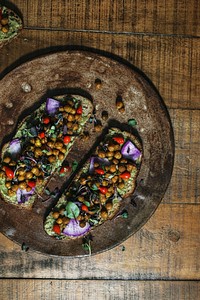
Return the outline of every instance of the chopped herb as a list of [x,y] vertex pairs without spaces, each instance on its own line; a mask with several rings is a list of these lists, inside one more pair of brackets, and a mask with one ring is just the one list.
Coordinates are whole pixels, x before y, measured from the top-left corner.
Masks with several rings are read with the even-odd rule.
[[90,207],[90,202],[86,201],[82,202],[88,207]]
[[29,248],[23,241],[21,248],[21,250],[26,252],[30,249]]
[[128,217],[128,213],[125,209],[121,214],[122,218],[127,219]]
[[137,125],[137,121],[134,119],[129,119],[128,122],[129,125],[134,127],[135,126]]
[[122,245],[121,250],[121,251],[125,251],[125,249],[126,249],[124,245]]
[[71,219],[77,218],[79,216],[80,212],[80,210],[78,206],[74,203],[70,201],[70,202],[67,203],[66,208],[66,212],[65,210],[66,217],[70,218]]
[[73,173],[77,168],[78,166],[78,163],[75,159],[72,164],[72,169]]

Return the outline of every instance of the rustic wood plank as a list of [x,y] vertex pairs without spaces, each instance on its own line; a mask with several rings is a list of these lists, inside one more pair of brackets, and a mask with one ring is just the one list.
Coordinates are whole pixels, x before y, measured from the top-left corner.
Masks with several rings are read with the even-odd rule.
[[14,0],[15,4],[21,10],[24,17],[24,23],[26,27],[57,28],[71,30],[89,30],[102,31],[121,32],[142,33],[175,34],[200,36],[200,2],[195,0],[188,1],[182,0],[181,1],[175,0],[164,1],[160,0],[152,1],[112,0],[84,0],[72,1],[74,0],[62,1],[52,0],[47,2],[44,0],[27,1],[19,0]]
[[188,204],[182,205],[175,205],[161,204],[153,216],[144,227],[122,244],[109,251],[90,257],[69,259],[71,258],[52,257],[43,255],[30,250],[26,252],[21,251],[21,247],[12,242],[2,235],[0,235],[0,269],[2,278],[28,278],[83,279],[135,279],[139,280],[154,279],[200,280],[200,224],[199,220],[200,210],[200,205],[192,205]]
[[200,203],[200,191],[199,187],[200,183],[200,145],[199,134],[198,134],[200,126],[200,115],[199,110],[176,110],[171,109],[170,114],[174,131],[175,141],[175,159],[173,173],[171,181],[164,198],[164,203]]
[[45,300],[54,299],[65,300],[63,299],[72,300],[81,300],[86,298],[86,294],[88,300],[98,299],[100,300],[104,299],[106,300],[113,299],[117,300],[126,299],[140,300],[138,299],[149,300],[167,300],[171,299],[182,300],[196,300],[200,298],[200,282],[190,281],[171,282],[163,281],[124,281],[88,280],[80,280],[76,281],[72,280],[68,281],[64,280],[17,280],[2,280],[1,283],[0,295],[1,299],[11,299],[26,300],[24,299],[32,300],[36,299]]
[[41,49],[47,48],[57,50],[56,46],[77,45],[81,45],[87,47],[91,47],[110,52],[127,60],[145,73],[158,89],[166,104],[170,108],[186,108],[193,109],[200,108],[200,103],[199,99],[200,89],[199,75],[200,67],[200,39],[194,39],[173,37],[157,36],[147,36],[139,35],[135,36],[125,35],[115,35],[95,33],[68,32],[35,30],[24,30],[20,37],[2,49],[0,59],[0,73],[8,66],[19,59],[19,63],[23,61],[22,56],[35,51],[35,55],[41,54]]

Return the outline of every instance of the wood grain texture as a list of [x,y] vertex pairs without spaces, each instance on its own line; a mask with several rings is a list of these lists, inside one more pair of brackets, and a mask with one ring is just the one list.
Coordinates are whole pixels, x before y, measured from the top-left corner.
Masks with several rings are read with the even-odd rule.
[[67,258],[46,256],[32,251],[25,252],[21,251],[21,247],[12,242],[2,235],[0,235],[0,269],[2,278],[46,278],[85,279],[135,279],[139,280],[154,279],[171,279],[184,280],[188,279],[195,280],[200,280],[200,238],[199,234],[200,230],[199,216],[200,212],[200,205],[175,205],[161,204],[153,216],[143,228],[125,242],[111,250],[95,256],[82,258]]
[[[105,34],[80,32],[76,33],[68,32],[36,30],[24,30],[18,39],[1,50],[0,63],[0,72],[17,60],[19,63],[23,62],[22,57],[29,53],[29,58],[36,55],[43,53],[42,49],[47,48],[51,50],[65,49],[63,47],[68,45],[78,45],[100,49],[121,57],[127,60],[138,68],[147,75],[159,92],[168,108],[173,108],[200,109],[200,103],[199,99],[200,91],[200,84],[199,80],[200,64],[200,39],[195,39],[158,36],[145,36],[141,35],[135,36],[112,34]],[[60,48],[57,46],[63,46]]]
[[80,280],[76,281],[72,280],[68,281],[64,280],[16,280],[11,281],[7,280],[1,280],[0,298],[6,300],[16,299],[19,300],[33,300],[37,299],[44,300],[49,300],[53,299],[58,300],[81,300],[86,299],[87,294],[87,300],[94,300],[92,299],[101,300],[126,300],[130,299],[135,300],[167,300],[171,299],[182,300],[196,300],[200,298],[200,283],[193,281],[186,282],[182,281],[178,282],[156,281],[119,281],[91,280],[93,281],[85,280]]
[[52,0],[47,2],[44,0],[27,1],[19,0],[15,0],[14,3],[21,11],[24,17],[24,23],[25,27],[54,28],[58,28],[62,30],[77,30],[122,32],[129,33],[179,34],[198,36],[200,35],[200,2],[195,0],[188,1],[182,0],[172,0],[166,1],[158,0],[154,1],[124,0],[84,0],[72,1],[74,0],[62,1]]

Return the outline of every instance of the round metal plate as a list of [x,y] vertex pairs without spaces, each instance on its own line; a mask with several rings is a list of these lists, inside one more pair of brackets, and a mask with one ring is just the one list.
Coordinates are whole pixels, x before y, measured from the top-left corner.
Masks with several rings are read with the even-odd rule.
[[[1,124],[0,132],[1,142],[6,135],[13,132],[19,117],[25,110],[29,111],[32,106],[47,95],[56,94],[63,94],[70,92],[86,95],[92,99],[96,112],[97,119],[101,119],[101,111],[106,110],[110,116],[107,122],[103,121],[104,128],[116,122],[127,123],[130,118],[137,121],[136,129],[142,141],[143,147],[143,160],[137,181],[137,186],[134,194],[124,201],[122,208],[128,210],[128,219],[118,217],[106,222],[92,231],[92,255],[114,247],[136,232],[151,216],[162,199],[171,177],[174,157],[174,147],[173,132],[168,114],[158,94],[153,87],[142,74],[127,64],[119,60],[95,53],[86,51],[77,51],[73,50],[54,53],[39,57],[23,64],[8,73],[0,82],[1,100],[0,120]],[[21,244],[25,243],[31,249],[51,255],[70,256],[78,256],[87,255],[82,246],[82,238],[60,241],[48,236],[44,231],[43,226],[44,217],[49,203],[38,200],[32,210],[21,209],[15,206],[6,203],[0,198],[0,231],[9,238]],[[79,160],[85,156],[95,141],[97,137],[92,125],[88,125],[91,137],[87,143],[80,141],[75,144],[68,160]],[[125,113],[120,113],[116,108],[115,101],[119,95],[123,99],[125,106]],[[96,84],[97,79],[101,81],[100,89]],[[52,185],[59,184],[59,180],[54,180]]]

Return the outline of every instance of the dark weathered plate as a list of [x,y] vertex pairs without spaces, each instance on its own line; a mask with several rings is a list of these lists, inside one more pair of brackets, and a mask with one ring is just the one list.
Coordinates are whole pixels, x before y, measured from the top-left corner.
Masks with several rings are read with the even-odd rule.
[[[0,82],[1,103],[0,120],[1,124],[0,133],[1,140],[8,134],[12,132],[21,113],[47,94],[58,92],[62,94],[67,90],[90,95],[96,108],[96,117],[101,120],[101,110],[108,110],[109,120],[103,123],[104,128],[114,120],[125,123],[130,119],[135,119],[137,123],[136,127],[143,144],[143,161],[137,181],[137,187],[133,195],[124,201],[123,208],[128,211],[128,219],[118,217],[96,228],[93,232],[92,250],[93,254],[112,248],[126,239],[144,225],[156,209],[164,194],[170,180],[173,166],[174,152],[173,134],[168,114],[158,94],[149,82],[138,71],[121,61],[91,52],[81,51],[63,51],[40,57],[19,66],[4,77]],[[59,241],[47,236],[43,229],[43,221],[46,210],[49,203],[42,203],[39,199],[31,211],[10,205],[0,199],[0,231],[14,241],[28,245],[32,249],[51,255],[74,256],[88,255],[82,248],[82,239]],[[79,141],[72,150],[69,159],[80,159],[85,155],[97,137],[91,124],[88,128],[91,138],[87,143]],[[116,108],[115,102],[118,96],[122,97],[125,104],[125,113],[119,113]],[[96,80],[101,80],[101,87],[97,89]]]

